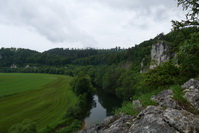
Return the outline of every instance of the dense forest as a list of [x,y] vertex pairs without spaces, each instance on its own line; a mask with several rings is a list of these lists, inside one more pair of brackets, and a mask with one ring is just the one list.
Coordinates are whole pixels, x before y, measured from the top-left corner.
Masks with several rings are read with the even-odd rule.
[[[147,88],[154,88],[175,83],[181,83],[189,78],[198,76],[198,65],[199,50],[198,46],[199,38],[198,28],[195,27],[191,28],[185,28],[173,31],[165,35],[161,33],[154,38],[143,42],[140,44],[128,49],[121,49],[117,47],[113,49],[94,49],[90,48],[86,49],[68,49],[58,48],[49,50],[41,53],[33,50],[18,48],[0,48],[0,72],[15,72],[38,73],[63,74],[73,76],[77,76],[79,72],[90,76],[93,85],[102,89],[108,93],[113,94],[125,100],[129,99],[132,95],[141,91],[148,91]],[[151,62],[151,51],[152,45],[160,41],[164,42],[171,47],[168,53],[175,54],[178,66],[171,60],[164,65],[148,71],[144,74],[140,73],[142,60],[145,59],[144,64],[147,69]],[[169,81],[163,81],[167,79],[172,79]],[[158,79],[157,77],[160,77],[164,79]],[[159,85],[154,83],[159,82]]]

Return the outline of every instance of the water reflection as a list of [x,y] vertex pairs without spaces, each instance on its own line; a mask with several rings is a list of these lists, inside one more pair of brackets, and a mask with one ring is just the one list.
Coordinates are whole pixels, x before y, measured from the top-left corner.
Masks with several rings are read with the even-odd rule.
[[106,109],[106,116],[110,116],[114,114],[114,110],[119,107],[121,106],[122,102],[122,100],[117,98],[116,96],[104,93],[103,91],[99,91],[98,89],[97,93],[99,100],[98,102]]
[[108,116],[113,115],[114,110],[119,107],[121,106],[122,101],[116,97],[112,95],[108,95],[103,92],[98,90],[97,93],[98,94],[94,96],[94,101],[96,102],[92,102],[92,108],[89,113],[90,115],[85,118],[85,127],[88,127],[92,125],[100,122],[105,118]]
[[104,109],[98,101],[98,96],[96,95],[94,96],[94,100],[95,102],[93,103],[96,103],[96,107],[95,105],[90,111],[90,115],[85,119],[85,126],[88,127],[93,124],[95,124],[103,120],[106,116],[106,109]]

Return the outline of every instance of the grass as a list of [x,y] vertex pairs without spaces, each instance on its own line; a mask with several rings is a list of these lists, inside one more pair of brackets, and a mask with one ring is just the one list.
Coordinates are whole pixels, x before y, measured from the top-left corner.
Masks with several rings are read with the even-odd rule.
[[183,96],[184,94],[183,89],[180,89],[182,88],[178,85],[174,85],[170,87],[171,91],[172,89],[174,93],[173,99],[175,99],[182,108],[192,113],[197,115],[198,113],[199,115],[199,111],[195,108],[193,108],[195,107],[191,105]]
[[[157,103],[151,100],[151,97],[158,94],[158,93],[162,91],[162,89],[156,89],[158,90],[154,90],[150,92],[138,94],[132,97],[132,100],[139,100],[141,102],[143,109],[150,105],[157,105]],[[121,108],[120,108],[116,110],[115,111],[115,115],[117,115],[122,112],[123,113],[127,115],[136,115],[142,110],[136,110],[133,105],[133,102],[131,101],[127,101],[123,103]]]
[[121,108],[116,109],[115,111],[115,115],[120,115],[118,114],[123,113],[127,115],[137,115],[139,112],[135,109],[134,109],[132,101],[128,101],[127,103],[127,101],[123,103]]
[[2,73],[4,74],[0,74],[0,97],[1,95],[0,102],[0,132],[7,132],[10,127],[14,124],[19,123],[25,119],[29,119],[37,123],[37,129],[41,130],[49,126],[54,126],[61,121],[66,113],[68,107],[75,104],[77,100],[77,98],[73,93],[70,88],[69,82],[73,79],[71,77],[58,75],[40,74],[8,74]]

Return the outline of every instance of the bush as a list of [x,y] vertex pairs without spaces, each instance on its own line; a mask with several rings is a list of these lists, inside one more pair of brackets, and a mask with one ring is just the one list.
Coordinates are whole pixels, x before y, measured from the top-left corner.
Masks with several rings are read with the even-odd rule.
[[145,78],[143,83],[144,87],[151,89],[155,89],[156,88],[168,86],[178,82],[179,74],[179,69],[171,63],[171,61],[167,62],[166,62],[162,65],[157,67],[157,68],[149,70],[145,75]]
[[31,120],[26,119],[24,120],[20,123],[14,125],[10,128],[9,132],[12,133],[37,133],[36,124],[36,123],[31,121]]
[[87,74],[86,76],[79,74],[81,75],[78,75],[72,82],[71,81],[72,89],[77,96],[82,95],[80,94],[85,94],[89,97],[92,97],[94,93],[94,89],[91,83],[91,80],[89,76]]
[[180,67],[180,73],[183,78],[184,76],[184,80],[181,82],[183,82],[191,78],[195,77],[199,75],[199,57],[199,33],[194,33],[191,35],[191,39],[187,40],[180,48],[179,53],[178,51],[178,56]]

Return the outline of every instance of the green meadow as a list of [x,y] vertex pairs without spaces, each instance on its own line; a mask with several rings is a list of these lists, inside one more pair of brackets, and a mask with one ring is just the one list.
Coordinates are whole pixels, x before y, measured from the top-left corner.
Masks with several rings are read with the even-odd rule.
[[66,113],[67,108],[74,105],[77,101],[77,97],[73,93],[69,84],[73,77],[57,75],[41,74],[34,74],[4,73],[0,73],[0,132],[7,132],[10,127],[14,124],[19,123],[25,119],[29,119],[37,123],[37,129],[41,130],[49,126],[54,126],[61,121]]

